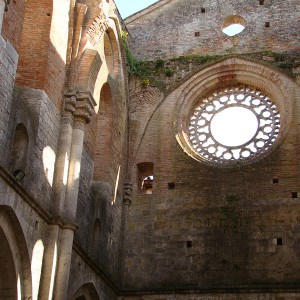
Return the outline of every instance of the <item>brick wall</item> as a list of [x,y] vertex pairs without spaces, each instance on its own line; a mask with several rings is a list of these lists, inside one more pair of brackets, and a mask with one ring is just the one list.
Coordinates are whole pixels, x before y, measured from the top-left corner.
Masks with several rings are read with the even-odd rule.
[[[192,99],[200,99],[199,91],[206,93],[211,87],[208,83],[211,79],[202,74],[206,72],[202,70],[193,73],[170,91],[162,91],[151,86],[142,87],[136,78],[130,78],[130,139],[131,181],[134,185],[132,205],[130,206],[127,227],[125,270],[125,290],[175,290],[210,288],[215,289],[222,287],[284,284],[288,285],[296,284],[299,279],[297,273],[299,266],[299,235],[297,229],[299,225],[297,204],[298,200],[293,198],[292,191],[299,193],[299,183],[297,146],[299,106],[296,100],[300,91],[298,86],[284,75],[266,67],[264,75],[269,77],[264,80],[254,76],[256,83],[268,87],[268,80],[279,82],[288,90],[292,98],[293,113],[285,116],[283,122],[292,121],[287,135],[279,147],[260,162],[233,169],[224,169],[209,167],[190,158],[177,143],[175,130],[180,104],[187,95]],[[153,162],[154,181],[152,195],[145,195],[138,184],[138,173],[137,164],[142,162]],[[236,195],[239,203],[232,207],[226,201],[227,195]],[[237,78],[237,82],[247,80],[245,66],[242,72]],[[216,72],[212,80],[217,86],[220,81]],[[193,86],[192,79],[202,77],[198,85]],[[262,74],[257,68],[251,68],[252,72]],[[174,78],[178,78],[175,71]],[[194,298],[201,299],[201,295]]]
[[4,15],[2,31],[2,36],[3,36],[5,40],[9,41],[18,52],[19,47],[20,39],[23,26],[23,22],[25,6],[25,0],[19,0],[21,1],[13,0],[15,1],[11,1],[8,7],[8,10]]
[[68,21],[69,3],[67,0],[61,1],[38,1],[32,0],[26,2],[23,27],[20,42],[18,49],[20,57],[20,60],[18,68],[17,83],[22,86],[44,90],[57,107],[61,107],[62,103],[62,90],[64,85],[66,53],[68,38]]

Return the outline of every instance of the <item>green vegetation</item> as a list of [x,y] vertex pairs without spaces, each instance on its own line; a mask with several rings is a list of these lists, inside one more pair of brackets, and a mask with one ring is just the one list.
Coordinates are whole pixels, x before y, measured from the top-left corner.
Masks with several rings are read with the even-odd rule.
[[[167,86],[166,77],[177,79],[178,77],[174,76],[175,72],[175,69],[190,71],[190,64],[194,70],[196,70],[208,64],[230,56],[229,54],[225,55],[192,55],[182,56],[167,60],[160,59],[153,61],[142,61],[135,58],[130,49],[127,40],[128,33],[123,30],[122,35],[123,46],[125,51],[129,73],[134,75],[140,78],[142,87],[153,86],[159,87],[161,90],[165,90]],[[299,62],[299,56],[291,55],[283,53],[276,53],[269,51],[263,51],[261,52],[257,52],[242,54],[242,57],[264,61],[275,66],[283,71],[289,76],[293,77],[292,69],[296,67]]]

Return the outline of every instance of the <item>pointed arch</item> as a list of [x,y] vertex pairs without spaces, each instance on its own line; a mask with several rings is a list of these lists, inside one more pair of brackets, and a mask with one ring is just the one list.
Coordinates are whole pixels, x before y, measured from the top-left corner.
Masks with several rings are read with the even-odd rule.
[[100,98],[100,102],[99,109],[97,117],[97,129],[94,166],[94,181],[109,181],[109,172],[111,163],[112,141],[113,114],[113,105],[112,92],[109,83],[105,83],[101,89]]

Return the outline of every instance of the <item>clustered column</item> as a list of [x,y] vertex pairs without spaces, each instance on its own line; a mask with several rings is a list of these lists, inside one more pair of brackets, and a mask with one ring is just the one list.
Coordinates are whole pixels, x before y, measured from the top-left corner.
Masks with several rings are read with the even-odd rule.
[[76,228],[76,215],[80,175],[81,163],[85,129],[87,123],[89,123],[96,104],[90,92],[78,92],[74,93],[67,93],[65,96],[65,105],[61,125],[61,129],[57,156],[56,167],[53,190],[53,206],[52,210],[53,216],[53,221],[49,229],[49,238],[46,255],[47,260],[47,264],[44,268],[42,282],[40,292],[41,299],[54,299],[58,300],[66,299],[67,293],[69,275],[73,242],[74,232]]

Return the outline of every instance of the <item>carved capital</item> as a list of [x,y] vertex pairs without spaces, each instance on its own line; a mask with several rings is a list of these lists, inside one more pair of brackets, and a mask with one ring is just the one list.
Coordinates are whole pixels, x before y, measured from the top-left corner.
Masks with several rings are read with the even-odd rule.
[[76,94],[77,101],[76,102],[76,108],[74,114],[74,118],[76,122],[82,123],[86,124],[90,122],[91,117],[94,111],[94,107],[96,106],[96,103],[93,97],[90,92],[86,92],[78,91]]
[[132,183],[126,182],[124,184],[124,197],[123,201],[125,205],[130,205],[132,201],[132,189],[133,191]]

